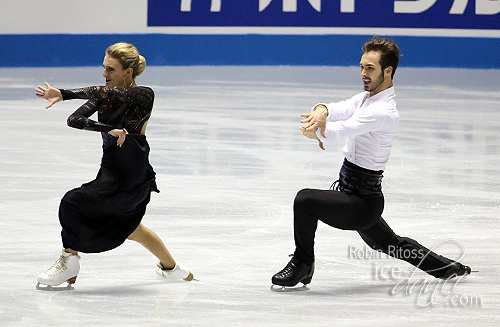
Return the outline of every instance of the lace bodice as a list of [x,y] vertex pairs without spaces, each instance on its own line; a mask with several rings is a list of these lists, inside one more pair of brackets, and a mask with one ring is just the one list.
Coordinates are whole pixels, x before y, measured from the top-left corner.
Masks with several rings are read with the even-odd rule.
[[[113,138],[107,132],[113,129],[125,128],[128,132],[137,134],[141,133],[143,125],[147,122],[150,117],[154,100],[154,93],[152,89],[148,87],[120,88],[112,88],[100,86],[93,86],[84,88],[67,90],[61,89],[63,100],[78,99],[88,99],[88,101],[79,108],[72,114],[67,119],[68,126],[75,128],[101,132],[104,145]],[[96,121],[89,118],[96,112],[98,113],[98,120]]]

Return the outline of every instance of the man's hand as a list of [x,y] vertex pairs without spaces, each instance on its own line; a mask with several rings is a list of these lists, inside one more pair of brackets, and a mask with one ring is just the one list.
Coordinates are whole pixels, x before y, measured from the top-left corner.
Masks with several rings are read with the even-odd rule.
[[325,131],[326,127],[326,119],[328,115],[328,110],[325,105],[317,105],[314,110],[310,113],[300,115],[305,118],[300,123],[306,124],[299,128],[303,134],[305,136],[311,139],[316,139],[319,143],[319,147],[323,150],[325,150],[323,143],[316,135],[318,128],[321,130],[321,135],[326,138],[326,135]]
[[322,136],[326,138],[325,130],[326,126],[326,119],[328,115],[328,109],[323,105],[319,105],[310,113],[300,115],[305,118],[300,122],[307,124],[302,127],[308,131],[320,128]]
[[308,138],[317,140],[319,142],[319,146],[322,150],[326,150],[325,149],[323,142],[318,138],[316,134],[317,128],[310,130],[306,129],[306,128],[302,126],[298,129],[300,129],[304,136],[308,137]]

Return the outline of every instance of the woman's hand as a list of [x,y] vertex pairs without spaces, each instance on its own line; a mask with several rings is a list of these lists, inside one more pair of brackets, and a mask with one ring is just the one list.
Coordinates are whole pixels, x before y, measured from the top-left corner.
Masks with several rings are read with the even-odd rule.
[[45,83],[46,87],[45,88],[39,85],[38,86],[35,90],[36,92],[36,96],[40,97],[49,101],[49,103],[46,107],[46,109],[50,108],[53,105],[58,102],[63,100],[62,94],[59,90],[52,87],[46,82]]
[[126,129],[114,129],[110,131],[107,133],[115,137],[118,137],[117,144],[118,147],[121,147],[125,141],[126,137],[126,136],[128,133]]

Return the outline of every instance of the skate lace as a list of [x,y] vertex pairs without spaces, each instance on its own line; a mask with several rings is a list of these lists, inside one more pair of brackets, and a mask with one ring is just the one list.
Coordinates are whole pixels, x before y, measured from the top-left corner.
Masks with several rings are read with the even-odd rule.
[[285,276],[291,273],[293,269],[292,262],[289,262],[279,273],[278,271],[278,275]]
[[67,269],[67,262],[69,259],[69,257],[66,257],[62,255],[61,256],[45,273],[46,275],[51,276],[55,276],[59,274],[63,271]]

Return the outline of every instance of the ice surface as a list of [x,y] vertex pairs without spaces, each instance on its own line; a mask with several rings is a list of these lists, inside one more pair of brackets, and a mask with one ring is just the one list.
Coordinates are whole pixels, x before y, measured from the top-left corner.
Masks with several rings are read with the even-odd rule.
[[[100,134],[67,128],[65,120],[83,101],[67,101],[45,111],[46,102],[34,96],[34,87],[45,81],[61,88],[103,84],[100,67],[77,68],[36,68],[0,69],[0,326],[419,326],[498,326],[500,271],[499,267],[500,187],[500,99],[498,70],[472,70],[399,68],[395,80],[401,123],[384,179],[385,219],[398,234],[408,236],[446,256],[460,260],[480,271],[464,281],[443,286],[419,271],[410,278],[408,264],[384,257],[370,258],[358,233],[337,230],[320,224],[316,239],[317,270],[307,290],[292,292],[271,292],[271,275],[283,268],[293,250],[292,205],[296,192],[306,187],[327,189],[335,179],[342,162],[341,143],[326,143],[327,151],[321,151],[314,141],[304,138],[298,129],[301,114],[318,102],[343,100],[362,90],[357,67],[148,67],[137,83],[150,86],[156,91],[155,107],[146,133],[152,149],[150,159],[156,171],[160,194],[154,194],[143,223],[158,233],[177,260],[191,269],[198,281],[170,283],[156,277],[154,256],[131,240],[115,250],[100,254],[82,254],[81,269],[74,291],[46,292],[35,290],[36,277],[56,260],[61,250],[58,202],[65,192],[94,178],[100,162]],[[403,269],[407,274],[391,277],[388,269]]]

